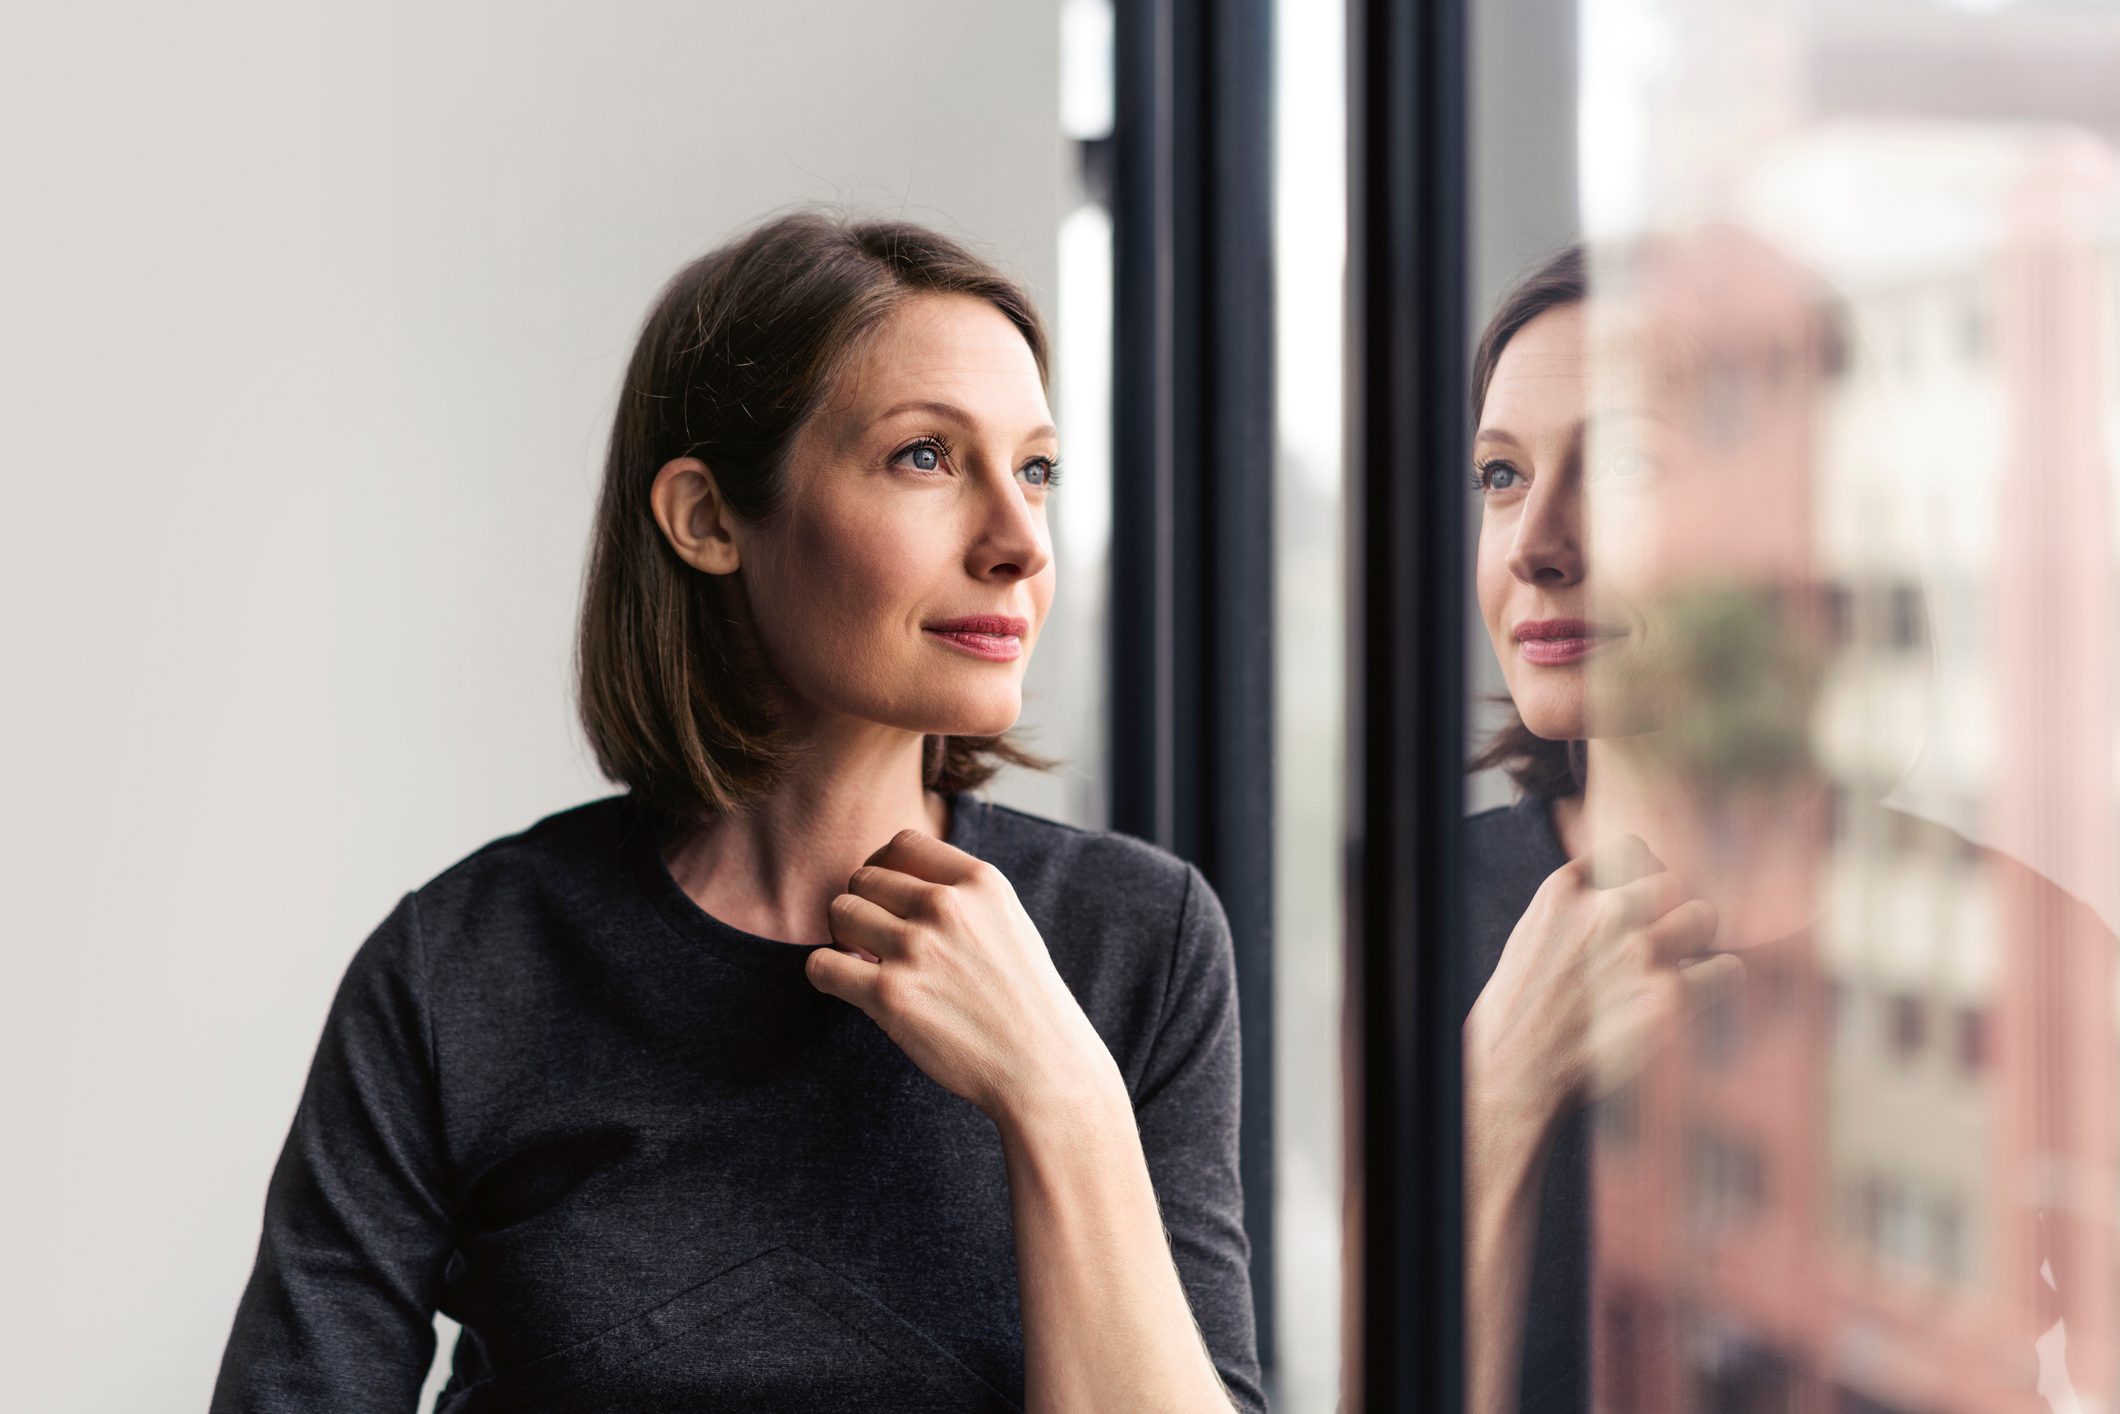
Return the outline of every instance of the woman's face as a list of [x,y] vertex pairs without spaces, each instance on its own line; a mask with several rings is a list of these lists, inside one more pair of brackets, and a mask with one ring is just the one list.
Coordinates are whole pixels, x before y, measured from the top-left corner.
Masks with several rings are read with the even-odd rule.
[[801,708],[923,733],[988,736],[1008,729],[1021,714],[1023,674],[1052,600],[1055,577],[1046,509],[1058,441],[1032,350],[1007,318],[986,301],[961,294],[914,298],[883,325],[849,365],[827,403],[798,430],[789,452],[785,511],[764,525],[738,528],[739,579],[767,657]]
[[[1670,295],[1553,307],[1527,323],[1504,348],[1492,376],[1473,444],[1474,476],[1483,507],[1476,576],[1479,607],[1515,707],[1531,732],[1551,740],[1660,733],[1653,744],[1675,769],[1695,778],[1755,777],[1803,760],[1819,652],[1801,615],[1813,592],[1814,376],[1803,370],[1805,302],[1739,267],[1703,302]],[[1750,305],[1733,309],[1732,289],[1751,296]]]
[[1579,487],[1584,398],[1584,322],[1580,304],[1545,310],[1520,329],[1505,346],[1492,374],[1473,442],[1474,482],[1483,504],[1476,565],[1476,598],[1512,700],[1529,730],[1548,739],[1578,739],[1586,735],[1587,693],[1584,666],[1591,656],[1611,650],[1614,639],[1590,621]]
[[1483,506],[1476,565],[1476,598],[1512,700],[1527,727],[1541,737],[1570,740],[1640,728],[1599,710],[1599,730],[1592,728],[1593,695],[1601,710],[1609,698],[1600,688],[1650,666],[1642,657],[1648,626],[1640,609],[1639,565],[1608,565],[1593,579],[1588,549],[1591,492],[1597,496],[1601,530],[1614,510],[1624,511],[1653,463],[1651,417],[1617,408],[1593,422],[1585,306],[1574,304],[1548,309],[1523,326],[1505,346],[1492,375],[1473,442],[1474,479]]

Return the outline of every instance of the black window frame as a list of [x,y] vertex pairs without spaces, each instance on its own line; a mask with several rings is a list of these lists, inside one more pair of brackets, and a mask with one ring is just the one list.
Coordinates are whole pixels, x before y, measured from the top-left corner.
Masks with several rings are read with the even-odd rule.
[[1346,1408],[1370,1413],[1463,1408],[1464,1372],[1461,1024],[1468,1003],[1461,873],[1465,779],[1467,563],[1460,468],[1469,462],[1467,323],[1471,48],[1466,0],[1349,0],[1347,435],[1349,874],[1346,941],[1349,1150]]
[[[1469,14],[1465,0],[1348,0],[1347,549],[1346,1035],[1347,1191],[1343,1410],[1459,1410],[1463,1373],[1460,1035],[1466,995],[1459,885],[1464,799],[1466,562],[1460,478],[1439,471],[1467,460]],[[1270,1387],[1275,1369],[1272,1062],[1273,642],[1272,0],[1115,0],[1115,126],[1108,153],[1114,227],[1113,510],[1109,715],[1111,827],[1149,839],[1196,863],[1222,898],[1236,939],[1244,1065],[1243,1168],[1261,1363]]]
[[1161,845],[1198,866],[1225,906],[1235,944],[1242,1073],[1241,1164],[1260,1364],[1270,1389],[1276,1362],[1273,1146],[1273,660],[1274,348],[1272,230],[1272,0],[1115,0],[1115,117],[1110,149],[1114,306],[1109,712],[1110,827]]

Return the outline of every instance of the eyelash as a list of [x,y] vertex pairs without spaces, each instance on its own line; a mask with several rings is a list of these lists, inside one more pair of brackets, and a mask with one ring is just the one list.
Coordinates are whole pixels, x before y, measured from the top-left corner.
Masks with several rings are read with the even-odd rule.
[[[916,439],[899,448],[891,457],[893,464],[909,453],[922,448],[934,448],[945,463],[952,458],[952,450],[946,439],[939,435],[929,434]],[[1061,463],[1058,457],[1035,457],[1024,465],[1041,464],[1045,467],[1045,479],[1036,485],[1049,492],[1059,484]],[[924,471],[915,474],[932,474]]]
[[1475,463],[1471,479],[1471,489],[1484,494],[1492,489],[1488,484],[1489,473],[1497,469],[1505,469],[1521,477],[1522,473],[1511,463],[1502,458],[1489,458]]

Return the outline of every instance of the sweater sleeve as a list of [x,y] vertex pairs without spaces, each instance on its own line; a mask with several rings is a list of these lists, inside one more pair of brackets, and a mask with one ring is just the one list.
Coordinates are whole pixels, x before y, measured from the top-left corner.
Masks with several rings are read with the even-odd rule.
[[416,898],[408,893],[356,952],[336,993],[288,1135],[269,1183],[258,1251],[220,1366],[210,1414],[275,1414],[414,1410],[434,1354],[434,1292],[452,1243]]
[[1162,1014],[1134,1100],[1137,1124],[1177,1269],[1212,1358],[1237,1408],[1247,1414],[1265,1410],[1257,1358],[1239,1159],[1239,1033],[1233,943],[1219,898],[1190,864]]

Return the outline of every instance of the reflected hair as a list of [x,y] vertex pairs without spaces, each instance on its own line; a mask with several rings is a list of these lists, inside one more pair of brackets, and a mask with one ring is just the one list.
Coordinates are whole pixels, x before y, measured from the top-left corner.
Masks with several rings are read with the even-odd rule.
[[[744,521],[770,524],[785,506],[788,448],[862,346],[901,306],[925,294],[962,294],[986,301],[1006,317],[1029,345],[1042,383],[1049,379],[1047,338],[1039,314],[1021,285],[953,240],[919,225],[800,210],[764,221],[685,266],[661,290],[643,324],[626,370],[611,431],[582,594],[574,661],[577,712],[599,770],[662,818],[690,823],[741,813],[781,780],[798,747],[783,729],[784,693],[726,576],[706,574],[678,558],[652,513],[649,493],[660,469],[674,458],[697,457],[709,467],[722,500]],[[976,788],[1007,764],[1043,770],[1053,765],[1003,734],[982,737],[927,735],[921,752],[924,784],[943,793]]]
[[[1587,251],[1582,244],[1570,244],[1547,257],[1519,279],[1502,298],[1477,342],[1471,368],[1470,393],[1472,427],[1477,428],[1499,359],[1514,336],[1544,312],[1583,303],[1588,297]],[[1543,738],[1530,730],[1505,693],[1491,700],[1508,706],[1508,719],[1469,760],[1468,771],[1501,768],[1520,789],[1541,799],[1580,794],[1587,773],[1587,750],[1583,742]]]

